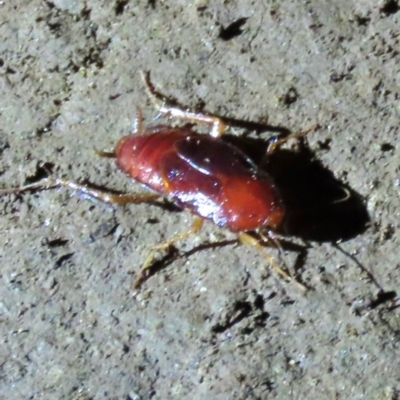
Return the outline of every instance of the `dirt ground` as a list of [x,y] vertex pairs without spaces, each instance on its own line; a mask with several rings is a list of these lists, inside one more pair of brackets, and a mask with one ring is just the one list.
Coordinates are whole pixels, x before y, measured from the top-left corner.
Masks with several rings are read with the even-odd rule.
[[[242,121],[271,124],[274,132],[233,125],[229,132],[240,137],[246,135],[262,148],[270,136],[319,124],[322,128],[310,134],[302,151],[291,142],[267,161],[289,208],[286,240],[309,246],[305,252],[285,251],[285,265],[297,270],[298,279],[311,288],[307,292],[270,272],[269,264],[258,250],[232,242],[234,235],[207,222],[202,231],[181,243],[157,265],[140,290],[133,290],[134,273],[139,269],[152,247],[190,226],[191,214],[147,204],[111,207],[61,189],[0,195],[0,399],[385,399],[400,398],[400,330],[398,288],[400,281],[399,233],[400,195],[398,128],[400,108],[400,3],[394,0],[288,0],[248,1],[74,0],[0,1],[0,187],[12,188],[52,175],[123,191],[144,190],[119,171],[112,160],[99,158],[94,149],[111,149],[119,138],[129,132],[136,108],[140,106],[148,125],[157,113],[147,97],[138,72],[149,69],[156,88],[181,103]],[[337,202],[346,190],[351,194],[349,201]],[[276,249],[267,251],[279,259]]]

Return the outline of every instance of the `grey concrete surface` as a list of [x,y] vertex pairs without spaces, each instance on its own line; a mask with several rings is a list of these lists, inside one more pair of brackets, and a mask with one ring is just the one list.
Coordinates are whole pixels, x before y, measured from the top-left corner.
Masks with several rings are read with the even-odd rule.
[[[307,293],[271,273],[267,262],[257,250],[237,244],[207,248],[169,261],[145,282],[139,291],[132,289],[133,278],[153,245],[162,242],[190,225],[191,215],[145,204],[111,208],[59,189],[0,196],[0,399],[396,399],[400,396],[398,287],[400,280],[399,232],[400,194],[398,129],[400,106],[400,6],[397,1],[347,0],[218,1],[104,0],[0,1],[0,187],[11,188],[43,177],[47,170],[58,176],[124,191],[143,190],[118,171],[113,161],[97,157],[93,149],[112,149],[117,140],[129,131],[137,105],[142,109],[148,125],[156,113],[147,97],[137,71],[149,70],[158,89],[184,104],[232,118],[270,124],[294,131],[319,123],[322,128],[306,138],[314,158],[338,180],[360,195],[369,219],[367,226],[339,244],[351,257],[338,250],[330,241],[311,241],[297,278],[312,287]],[[201,232],[176,246],[183,253],[203,244],[232,239],[233,235],[208,223]],[[271,133],[232,128],[229,132],[268,140]],[[288,267],[296,266],[296,253],[288,251],[284,256]],[[286,238],[302,244],[302,236]],[[295,143],[285,147],[296,153]]]

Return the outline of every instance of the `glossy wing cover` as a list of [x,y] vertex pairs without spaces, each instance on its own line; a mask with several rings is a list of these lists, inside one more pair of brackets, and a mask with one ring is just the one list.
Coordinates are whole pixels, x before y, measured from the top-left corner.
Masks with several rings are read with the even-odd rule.
[[190,210],[201,217],[212,220],[218,226],[226,227],[235,232],[256,230],[262,228],[276,228],[283,218],[284,210],[278,192],[268,175],[261,173],[249,158],[233,145],[207,135],[197,133],[186,127],[175,128],[163,126],[147,129],[143,135],[130,135],[121,139],[116,148],[117,165],[133,178],[166,197],[179,206]]

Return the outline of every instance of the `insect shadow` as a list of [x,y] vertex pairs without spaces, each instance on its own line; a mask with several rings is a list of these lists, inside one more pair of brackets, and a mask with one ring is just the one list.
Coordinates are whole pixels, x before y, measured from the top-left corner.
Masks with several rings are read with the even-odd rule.
[[350,239],[364,232],[368,225],[370,219],[361,195],[335,178],[333,173],[320,162],[313,151],[301,141],[298,150],[291,150],[281,149],[265,157],[269,142],[262,139],[224,135],[222,139],[230,142],[249,155],[259,168],[270,176],[278,189],[285,207],[285,218],[276,233],[285,235],[298,237],[306,241],[333,242]]
[[[303,269],[307,255],[307,247],[292,243],[290,237],[297,237],[304,241],[327,242],[333,243],[350,239],[362,233],[367,229],[370,219],[361,195],[335,178],[333,173],[320,162],[312,150],[300,140],[296,150],[281,149],[266,156],[270,140],[245,136],[235,136],[225,133],[220,139],[234,145],[250,157],[259,168],[270,176],[278,189],[285,208],[285,217],[283,222],[276,232],[279,236],[279,243],[284,250],[293,251],[298,254],[293,269],[297,271]],[[174,246],[170,248],[167,254],[156,261],[149,272],[150,276],[165,268],[181,256],[188,257],[202,250],[234,244],[234,240],[202,244],[181,255]],[[272,131],[280,137],[288,135],[290,131],[285,128],[256,123],[237,120],[228,120],[230,125],[242,127],[248,127],[255,132]]]
[[247,154],[259,168],[270,176],[277,187],[285,207],[285,220],[276,233],[291,236],[295,236],[305,240],[320,242],[334,242],[348,240],[362,233],[367,229],[370,219],[362,196],[350,187],[339,181],[332,172],[319,161],[314,151],[307,145],[302,138],[297,141],[298,145],[296,150],[287,150],[282,148],[267,155],[268,148],[272,139],[285,137],[291,134],[290,130],[281,126],[276,126],[261,122],[257,122],[217,116],[227,125],[242,128],[248,132],[252,131],[259,135],[265,131],[277,135],[267,139],[250,137],[246,135],[236,136],[225,133],[221,139],[233,144]]

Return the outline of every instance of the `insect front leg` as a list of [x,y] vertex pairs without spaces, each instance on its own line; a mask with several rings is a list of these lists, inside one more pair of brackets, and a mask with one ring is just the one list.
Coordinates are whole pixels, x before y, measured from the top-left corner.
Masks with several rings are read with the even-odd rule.
[[158,252],[164,251],[171,247],[175,243],[180,240],[184,239],[200,230],[203,224],[203,220],[199,217],[195,216],[192,223],[191,227],[183,232],[175,235],[168,241],[154,247],[148,256],[143,265],[137,274],[134,284],[135,289],[139,287],[147,277],[147,271],[152,267],[155,256]]
[[197,123],[205,123],[211,125],[210,135],[214,137],[218,137],[222,136],[225,130],[225,125],[221,118],[209,113],[194,111],[185,108],[171,103],[168,98],[157,91],[151,81],[149,72],[143,72],[142,70],[141,75],[146,87],[148,94],[160,113],[168,116],[182,119]]

